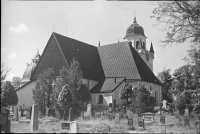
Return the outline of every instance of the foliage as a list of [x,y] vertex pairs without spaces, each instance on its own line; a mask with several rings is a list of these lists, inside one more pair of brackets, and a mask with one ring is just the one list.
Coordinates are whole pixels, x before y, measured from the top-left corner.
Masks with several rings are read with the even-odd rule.
[[186,39],[191,38],[193,42],[200,42],[200,2],[198,1],[161,1],[163,2],[158,2],[158,6],[153,9],[151,18],[155,18],[157,21],[156,25],[162,24],[166,25],[165,26],[164,30],[167,30],[167,33],[165,39],[161,41],[166,45],[170,43],[181,43],[186,41]]
[[[73,60],[70,65],[70,67],[63,67],[60,71],[60,78],[57,79],[56,89],[55,94],[59,94],[57,101],[57,102],[59,105],[64,111],[64,113],[66,113],[66,110],[69,110],[70,107],[72,107],[74,111],[74,116],[79,116],[81,111],[83,107],[83,104],[86,103],[91,100],[91,96],[88,88],[87,85],[83,84],[82,81],[82,76],[83,74],[79,65],[79,63],[74,57]],[[63,115],[63,119],[65,119],[65,114]]]
[[19,88],[20,86],[21,78],[19,77],[13,77],[12,82],[13,87],[14,85],[15,90]]
[[127,83],[121,87],[122,89],[120,95],[120,99],[126,99],[127,100],[127,104],[130,97],[131,98],[133,92],[132,91],[132,86]]
[[178,109],[180,114],[184,114],[184,111],[187,107],[188,105],[189,111],[192,111],[193,106],[191,105],[192,103],[191,99],[192,101],[192,96],[191,96],[193,92],[191,90],[189,91],[185,91],[187,90],[184,91],[180,94],[178,96],[176,102],[175,100],[175,104]]
[[172,70],[168,69],[165,69],[161,72],[159,72],[157,77],[159,78],[162,84],[162,89],[161,87],[162,93],[162,99],[164,100],[168,100],[166,101],[172,103],[173,99],[172,92],[172,84],[173,80],[171,75],[170,72]]
[[33,90],[33,98],[35,102],[35,103],[39,105],[39,110],[41,113],[43,117],[45,114],[45,112],[46,108],[50,108],[50,109],[54,108],[53,101],[54,103],[53,89],[52,84],[54,80],[54,73],[52,68],[49,68],[46,70],[38,76],[38,77],[35,88]]
[[134,89],[133,93],[134,92],[131,98],[131,107],[134,109],[131,109],[133,112],[139,115],[142,113],[147,112],[152,112],[153,108],[151,104],[150,106],[150,93],[144,85],[140,85],[139,90],[137,89],[139,88],[134,88]]
[[7,81],[3,83],[1,94],[1,106],[4,107],[13,106],[17,105],[18,101],[18,97],[16,92],[10,81]]
[[8,76],[8,72],[11,70],[7,68],[6,70],[4,64],[5,63],[1,63],[1,87],[3,85],[4,79],[5,81],[7,74]]

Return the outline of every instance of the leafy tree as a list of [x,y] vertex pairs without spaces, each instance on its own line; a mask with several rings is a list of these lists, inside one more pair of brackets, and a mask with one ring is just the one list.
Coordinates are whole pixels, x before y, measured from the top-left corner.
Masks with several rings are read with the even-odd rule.
[[3,83],[1,94],[1,106],[4,107],[13,106],[17,105],[18,101],[18,97],[16,92],[10,81],[7,81]]
[[20,86],[21,78],[19,77],[13,77],[12,82],[13,87],[14,85],[15,90],[19,88]]
[[86,84],[81,84],[79,88],[78,89],[78,100],[80,100],[80,102],[82,105],[82,113],[81,114],[83,119],[83,115],[84,113],[83,114],[84,107],[84,103],[86,103],[90,101],[91,101],[91,97],[90,92]]
[[168,69],[165,69],[161,72],[159,72],[157,77],[158,77],[163,85],[161,89],[162,91],[162,99],[167,100],[167,102],[168,102],[172,103],[173,99],[172,92],[172,84],[173,80],[171,75],[170,72],[172,70]]
[[[73,61],[71,62],[69,67],[63,67],[60,71],[60,79],[57,80],[58,87],[56,88],[59,92],[61,89],[59,88],[63,87],[63,88],[58,97],[58,99],[57,101],[64,111],[63,119],[65,119],[65,113],[67,113],[66,110],[68,111],[68,110],[71,106],[74,110],[74,115],[77,116],[80,114],[82,104],[84,103],[82,102],[87,102],[91,99],[88,88],[86,88],[87,86],[82,84],[82,76],[83,74],[79,65],[79,61],[78,63],[77,59],[73,58]],[[70,99],[66,99],[67,96],[71,96]],[[85,92],[82,92],[83,91]]]
[[4,79],[5,81],[7,74],[8,76],[8,72],[11,70],[7,68],[8,69],[5,68],[4,63],[1,63],[1,87],[3,85]]
[[128,101],[131,97],[133,92],[132,91],[132,86],[127,83],[121,87],[122,89],[121,93],[120,94],[120,99],[126,99],[127,101],[128,104],[130,102]]
[[139,90],[137,89],[139,88],[135,88],[133,92],[134,92],[134,93],[131,98],[131,105],[133,109],[134,113],[139,114],[137,115],[141,115],[141,113],[148,112],[152,112],[153,108],[151,104],[150,103],[150,93],[144,85],[140,85]]
[[46,108],[52,109],[54,107],[53,104],[53,87],[52,85],[55,78],[54,73],[52,68],[48,68],[50,69],[45,70],[43,73],[38,76],[38,80],[37,80],[35,88],[33,90],[33,98],[35,102],[35,103],[39,105],[39,110],[43,116],[44,114],[45,116],[45,112]]
[[156,25],[162,24],[166,25],[165,26],[164,30],[167,30],[167,33],[165,39],[161,41],[166,45],[172,43],[181,43],[186,41],[186,39],[191,38],[193,42],[200,42],[200,2],[198,1],[161,1],[163,2],[158,2],[158,6],[153,9],[151,18],[155,18],[157,21]]

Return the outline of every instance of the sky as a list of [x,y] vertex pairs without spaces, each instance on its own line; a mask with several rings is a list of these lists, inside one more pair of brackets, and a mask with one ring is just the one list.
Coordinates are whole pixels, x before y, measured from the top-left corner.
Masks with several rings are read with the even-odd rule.
[[1,61],[5,66],[7,68],[11,69],[6,79],[11,81],[13,77],[18,76],[22,78],[24,72],[26,68],[27,63],[31,63],[31,59],[34,57],[38,50],[41,55],[53,31],[57,33],[92,45],[97,46],[100,40],[101,46],[118,42],[118,41],[123,41],[127,28],[133,23],[134,17],[134,12],[136,12],[135,16],[139,25],[143,27],[145,35],[147,36],[147,49],[150,50],[150,44],[152,41],[155,53],[155,58],[153,64],[154,68],[153,71],[155,76],[165,68],[170,68],[172,73],[178,68],[187,63],[182,60],[187,54],[187,51],[190,47],[191,43],[187,42],[178,45],[174,44],[166,47],[161,47],[162,44],[158,41],[165,36],[165,32],[161,31],[162,25],[158,26],[153,26],[156,22],[155,19],[151,18],[153,8],[155,7],[156,1],[106,1],[11,1],[3,0],[1,3]]

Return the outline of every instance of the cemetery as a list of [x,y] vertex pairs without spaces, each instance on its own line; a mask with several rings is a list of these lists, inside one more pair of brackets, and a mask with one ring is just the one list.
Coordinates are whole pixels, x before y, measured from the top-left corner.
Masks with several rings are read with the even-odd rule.
[[[27,111],[25,116],[25,114],[20,117],[19,112],[17,116],[16,111],[14,117],[10,117],[10,124],[10,130],[6,130],[7,132],[9,131],[12,133],[70,133],[111,133],[199,133],[199,125],[200,121],[191,113],[189,120],[189,125],[185,123],[184,119],[185,115],[180,116],[177,110],[172,117],[169,112],[153,113],[148,112],[142,114],[141,118],[134,114],[128,110],[124,111],[123,109],[117,108],[118,110],[109,114],[109,110],[97,111],[101,113],[93,112],[95,113],[93,116],[89,114],[85,116],[91,116],[83,119],[79,118],[72,120],[74,118],[69,115],[69,116],[67,121],[61,121],[54,117],[48,116],[41,118],[38,117],[37,109],[38,109],[37,105],[32,105],[32,114]],[[8,127],[7,123],[4,128]],[[131,117],[127,115],[131,113]],[[112,113],[112,117],[108,116]],[[3,122],[2,117],[1,116],[1,120]],[[2,122],[1,123],[1,129],[2,127]],[[71,112],[68,113],[72,115]],[[127,116],[122,116],[125,114]]]

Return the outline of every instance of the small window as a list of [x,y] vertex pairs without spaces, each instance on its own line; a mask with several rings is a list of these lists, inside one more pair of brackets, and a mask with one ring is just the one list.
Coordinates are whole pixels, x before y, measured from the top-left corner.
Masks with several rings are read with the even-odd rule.
[[142,48],[145,49],[145,42],[143,42]]
[[139,41],[136,41],[136,49],[138,49],[139,45]]
[[103,95],[99,95],[98,98],[98,104],[103,104]]

